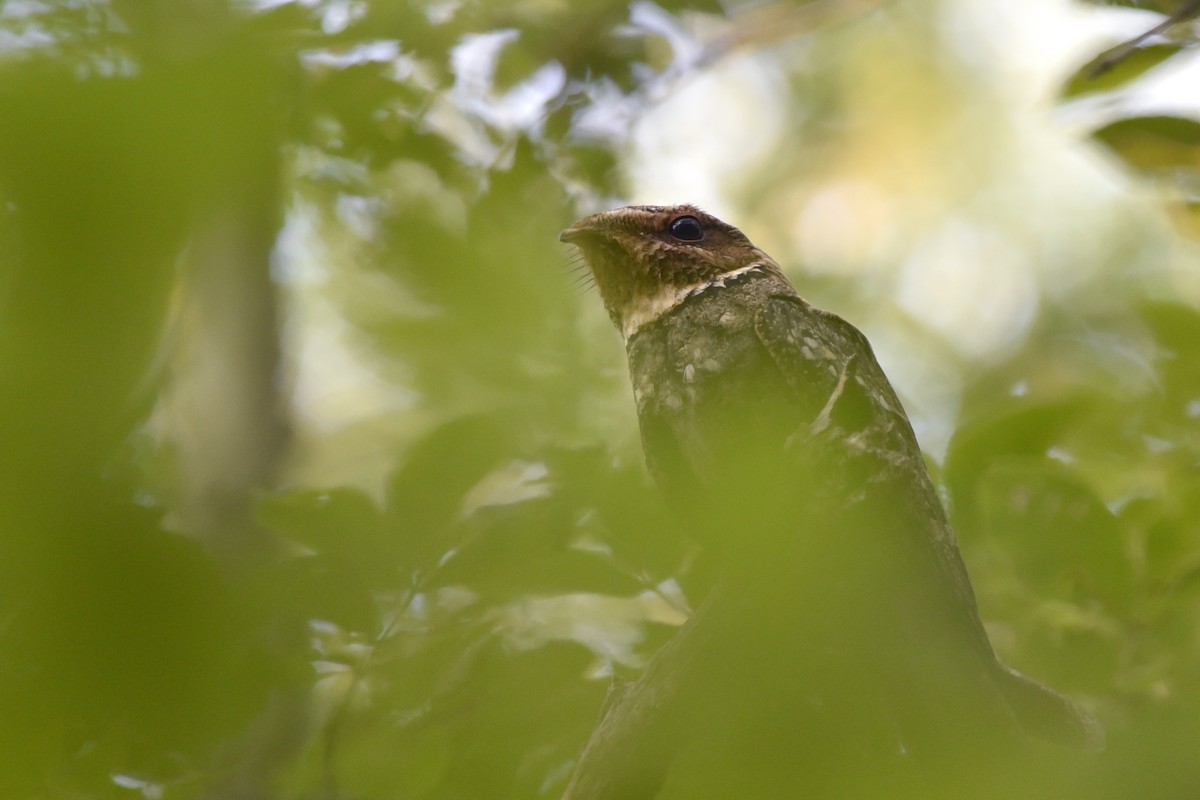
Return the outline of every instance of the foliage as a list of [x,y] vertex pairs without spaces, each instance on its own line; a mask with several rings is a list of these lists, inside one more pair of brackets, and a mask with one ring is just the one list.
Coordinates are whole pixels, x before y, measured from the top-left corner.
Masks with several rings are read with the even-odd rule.
[[[633,675],[712,582],[643,474],[620,348],[591,295],[574,287],[555,233],[579,212],[617,203],[629,190],[636,124],[739,49],[764,48],[793,26],[790,3],[767,4],[779,17],[712,2],[480,2],[110,3],[6,6],[0,84],[6,120],[0,132],[0,358],[5,389],[0,395],[0,719],[0,792],[9,797],[556,797],[603,701],[610,675]],[[918,320],[906,322],[917,359],[954,371],[963,395],[940,473],[993,636],[1008,660],[1090,704],[1110,726],[1111,754],[1055,792],[1097,797],[1180,792],[1197,778],[1190,752],[1200,711],[1198,562],[1200,314],[1178,285],[1134,269],[1184,244],[1124,226],[1104,240],[1107,261],[1090,268],[1084,234],[1066,231],[1061,272],[1082,276],[1035,300],[1030,324],[985,354],[954,350]],[[986,103],[966,68],[939,63],[925,4],[821,43],[772,44],[787,104],[773,123],[788,132],[732,190],[754,229],[790,229],[800,194],[822,188],[805,175],[876,169],[918,219],[940,215],[917,191],[944,190],[943,210],[976,203],[981,173],[947,160],[933,108]],[[1195,185],[1197,123],[1189,118],[1115,114],[1094,135],[1125,163],[1186,190]],[[1195,33],[1181,24],[1090,81],[1081,69],[1063,92],[1070,98],[1139,91],[1136,81],[1187,55]],[[820,272],[818,264],[804,288],[869,320],[905,316],[879,285]],[[862,123],[864,85],[921,106],[914,119],[879,131]],[[913,169],[905,142],[929,149],[941,170]],[[883,193],[866,194],[854,217],[875,220]],[[863,258],[898,263],[919,244],[894,234],[908,249]]]
[[1176,189],[1175,211],[1182,232],[1195,237],[1192,207],[1196,184],[1198,124],[1194,118],[1174,112],[1148,114],[1126,102],[1144,90],[1145,79],[1192,58],[1191,50],[1199,40],[1194,19],[1200,8],[1195,2],[1171,2],[1154,3],[1126,2],[1117,4],[1157,11],[1167,16],[1141,35],[1106,50],[1078,69],[1065,85],[1063,94],[1067,100],[1087,97],[1106,108],[1103,124],[1092,136],[1107,147],[1121,161],[1150,178],[1164,181]]

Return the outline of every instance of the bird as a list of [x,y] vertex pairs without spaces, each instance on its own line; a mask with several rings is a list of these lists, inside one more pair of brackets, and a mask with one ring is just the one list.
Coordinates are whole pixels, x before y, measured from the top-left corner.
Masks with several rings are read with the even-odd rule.
[[[625,346],[646,467],[684,527],[719,566],[719,578],[682,630],[658,653],[637,682],[617,687],[577,765],[567,798],[772,796],[765,783],[750,791],[745,781],[764,781],[756,741],[799,755],[778,796],[792,796],[798,780],[809,790],[852,796],[845,784],[862,758],[876,766],[879,786],[924,770],[908,766],[958,764],[964,740],[995,734],[995,741],[1034,739],[1090,752],[1103,749],[1104,728],[1073,701],[1002,663],[990,644],[957,542],[904,408],[861,331],[846,321],[803,300],[778,263],[737,228],[691,205],[631,205],[584,217],[561,232],[560,240],[576,247]],[[671,795],[684,763],[710,775]],[[737,787],[712,788],[730,770],[742,774]]]

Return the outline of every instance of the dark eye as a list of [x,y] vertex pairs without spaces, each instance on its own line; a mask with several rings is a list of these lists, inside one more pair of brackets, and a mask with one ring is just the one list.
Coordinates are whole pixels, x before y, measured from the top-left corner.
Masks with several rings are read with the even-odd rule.
[[680,240],[685,241],[700,241],[703,237],[703,230],[699,221],[696,217],[688,215],[677,218],[671,222],[668,229],[671,235]]

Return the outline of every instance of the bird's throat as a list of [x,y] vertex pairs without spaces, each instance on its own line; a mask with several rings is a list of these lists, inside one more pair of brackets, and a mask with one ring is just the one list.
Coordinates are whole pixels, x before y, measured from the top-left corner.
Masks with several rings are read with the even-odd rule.
[[685,301],[710,289],[726,287],[727,283],[745,275],[763,270],[765,264],[756,262],[723,274],[717,277],[681,286],[665,285],[653,292],[634,297],[621,315],[621,332],[626,342],[643,327],[654,322],[677,307]]

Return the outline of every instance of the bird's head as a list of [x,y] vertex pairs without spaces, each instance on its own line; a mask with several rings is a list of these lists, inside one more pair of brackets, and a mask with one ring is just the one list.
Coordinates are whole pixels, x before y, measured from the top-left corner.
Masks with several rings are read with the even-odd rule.
[[652,322],[691,296],[727,278],[754,269],[779,269],[772,259],[752,244],[740,230],[690,205],[666,206],[642,206],[623,207],[583,218],[562,232],[559,239],[577,246],[594,277],[608,313],[627,339],[642,326]]

